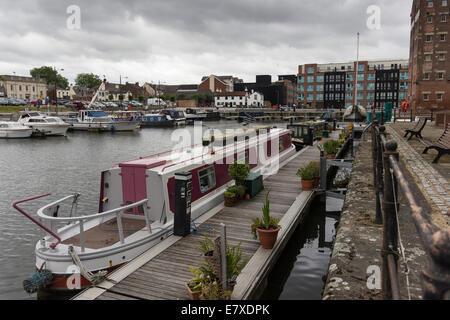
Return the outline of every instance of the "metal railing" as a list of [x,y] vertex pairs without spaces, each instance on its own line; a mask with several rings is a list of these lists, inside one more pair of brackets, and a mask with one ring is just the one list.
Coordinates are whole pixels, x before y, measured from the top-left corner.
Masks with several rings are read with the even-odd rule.
[[403,195],[412,213],[412,217],[421,239],[423,246],[428,258],[428,266],[422,270],[422,278],[423,298],[427,300],[450,300],[450,228],[442,230],[432,224],[423,209],[419,205],[399,164],[399,154],[397,150],[398,145],[396,141],[386,139],[386,128],[374,121],[372,135],[372,152],[374,167],[374,183],[376,194],[376,213],[375,224],[383,224],[382,263],[382,287],[384,299],[401,300],[398,270],[398,261],[400,257],[405,258],[398,220],[399,202],[399,189]]
[[[58,217],[57,213],[61,204],[69,200],[77,200],[79,195],[77,194],[69,196],[49,204],[39,209],[37,213],[39,221],[33,218],[30,214],[26,213],[23,209],[18,207],[18,204],[38,199],[44,197],[51,195],[49,193],[44,195],[38,196],[14,202],[13,207],[36,224],[43,230],[56,239],[56,242],[51,244],[50,248],[54,249],[62,242],[61,231],[56,230],[57,228],[57,224],[65,223],[69,223],[73,226],[79,225],[80,244],[81,252],[85,252],[85,224],[90,221],[101,218],[106,218],[112,216],[116,216],[118,229],[117,230],[121,244],[125,244],[124,230],[122,222],[123,217],[131,218],[139,220],[145,220],[148,232],[152,234],[151,225],[151,220],[149,216],[149,212],[146,205],[148,199],[141,200],[141,201],[101,213],[90,215],[74,217]],[[139,216],[122,213],[141,205],[143,205],[144,216]],[[45,221],[49,223],[50,227],[44,225]]]

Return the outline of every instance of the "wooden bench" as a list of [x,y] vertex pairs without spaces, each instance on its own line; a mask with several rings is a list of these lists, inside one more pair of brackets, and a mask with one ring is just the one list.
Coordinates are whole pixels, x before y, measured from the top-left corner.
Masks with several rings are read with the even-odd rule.
[[405,138],[410,134],[408,141],[412,139],[415,136],[423,140],[422,133],[422,132],[426,125],[428,120],[428,118],[421,118],[414,128],[405,130]]
[[433,163],[438,163],[438,162],[442,155],[449,154],[450,154],[450,123],[447,123],[445,130],[443,134],[437,141],[433,142],[423,141],[426,146],[427,146],[423,152],[423,154],[427,154],[428,150],[433,149],[437,150],[438,152],[438,156],[434,159]]

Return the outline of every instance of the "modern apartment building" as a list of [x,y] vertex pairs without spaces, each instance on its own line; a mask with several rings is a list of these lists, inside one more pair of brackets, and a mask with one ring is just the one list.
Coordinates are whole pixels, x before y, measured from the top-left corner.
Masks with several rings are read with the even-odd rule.
[[378,107],[384,106],[385,103],[392,103],[394,107],[398,107],[407,97],[409,78],[409,69],[408,60],[384,60],[382,61],[365,61],[342,63],[320,64],[307,64],[299,66],[297,85],[297,94],[298,106],[306,108],[344,108],[350,106],[355,103],[355,96],[358,105],[371,108],[374,104]]
[[20,99],[29,100],[46,99],[47,95],[47,84],[45,79],[36,79],[31,77],[27,77],[11,75],[0,75],[0,87],[3,87],[3,92],[6,97]]
[[412,5],[411,18],[410,61],[410,73],[411,81],[409,91],[409,100],[413,108],[424,109],[450,109],[450,41],[449,37],[450,25],[450,17],[449,15],[450,7],[447,0],[414,0]]

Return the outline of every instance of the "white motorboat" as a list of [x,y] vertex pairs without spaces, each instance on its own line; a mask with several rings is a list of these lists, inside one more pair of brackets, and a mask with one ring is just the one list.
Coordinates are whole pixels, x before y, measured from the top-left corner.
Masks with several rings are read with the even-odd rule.
[[80,131],[98,131],[103,132],[108,131],[112,132],[133,131],[139,128],[139,124],[137,121],[121,120],[108,115],[102,110],[92,110],[81,110],[76,120],[72,124],[72,129]]
[[33,132],[43,134],[49,136],[66,136],[68,128],[69,130],[70,125],[58,117],[48,116],[39,112],[26,112],[21,115],[18,122],[22,124],[32,128]]
[[0,138],[5,139],[13,139],[30,138],[32,134],[33,130],[33,129],[27,126],[25,126],[17,122],[11,122],[1,121],[0,124]]
[[[68,289],[71,283],[74,261],[81,271],[81,288],[89,286],[99,277],[142,254],[174,233],[175,214],[181,203],[185,201],[186,213],[181,212],[182,217],[188,213],[193,221],[221,204],[225,190],[234,183],[228,173],[229,162],[241,161],[249,164],[251,171],[266,175],[276,172],[280,165],[296,154],[289,130],[277,128],[259,129],[244,129],[233,136],[229,135],[217,139],[212,137],[207,141],[198,142],[194,145],[154,155],[120,163],[101,173],[98,213],[77,212],[77,207],[81,199],[79,194],[71,195],[40,208],[37,212],[39,220],[33,218],[17,205],[46,196],[49,194],[16,201],[13,205],[17,210],[37,224],[46,234],[35,245],[36,270],[44,269],[52,275],[50,289]],[[179,186],[182,180],[186,187]]]

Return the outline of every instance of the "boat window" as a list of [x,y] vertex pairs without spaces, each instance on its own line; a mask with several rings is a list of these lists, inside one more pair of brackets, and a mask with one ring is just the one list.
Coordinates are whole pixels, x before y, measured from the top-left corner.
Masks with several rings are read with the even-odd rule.
[[240,164],[248,164],[249,162],[249,155],[247,151],[243,151],[245,152],[239,152],[237,158],[237,163]]
[[200,171],[199,170],[199,175],[200,189],[201,193],[204,193],[214,188],[216,185],[215,169],[214,166],[212,166]]
[[8,125],[6,124],[0,124],[0,128],[8,128]]
[[89,117],[107,117],[107,114],[103,111],[89,111],[88,114]]
[[45,120],[49,123],[56,123],[57,121],[57,120],[52,118],[48,118]]

